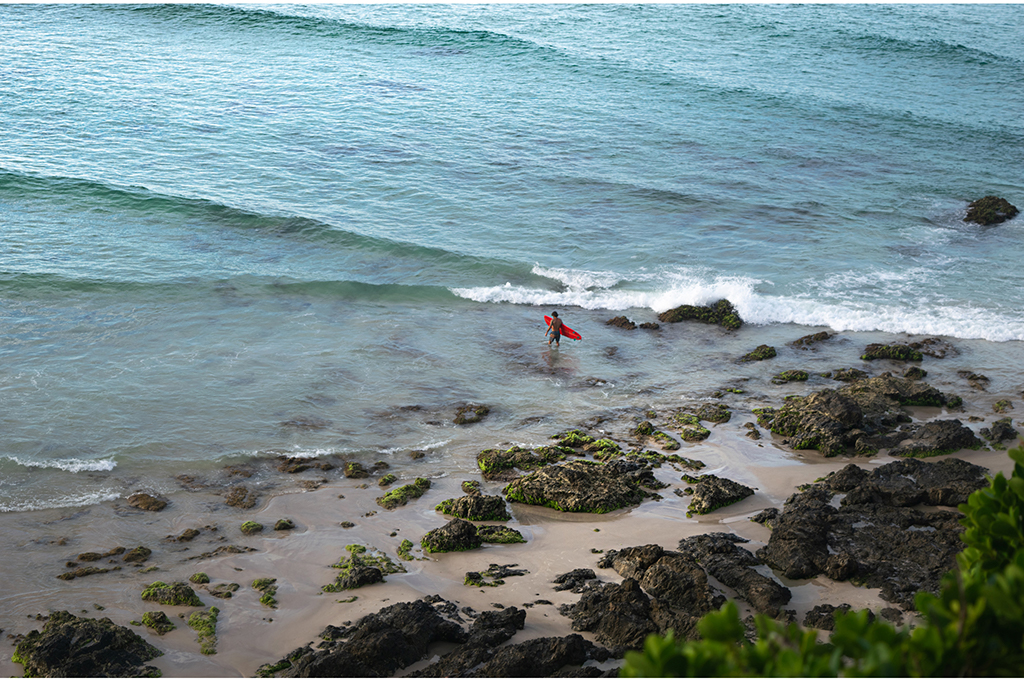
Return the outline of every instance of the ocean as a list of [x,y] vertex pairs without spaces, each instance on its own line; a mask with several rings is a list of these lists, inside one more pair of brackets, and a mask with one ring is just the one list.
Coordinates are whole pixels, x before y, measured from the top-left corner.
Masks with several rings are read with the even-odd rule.
[[[535,443],[595,415],[701,398],[732,381],[759,381],[761,405],[786,393],[733,361],[760,343],[778,344],[828,328],[846,341],[814,358],[820,369],[849,365],[866,342],[939,336],[959,347],[965,368],[999,368],[992,391],[1019,396],[1024,372],[1024,217],[986,228],[963,222],[968,202],[992,193],[1024,206],[1024,13],[1015,5],[428,5],[2,5],[0,18],[0,513],[72,508],[113,500],[141,489],[170,494],[178,474],[285,455],[350,457],[440,477],[475,471],[474,453],[501,442]],[[667,308],[730,299],[747,324],[736,334],[692,323],[629,332],[603,324],[614,315],[648,323]],[[584,339],[546,346],[543,316],[555,309]],[[465,401],[491,406],[484,422],[460,428],[450,418]]]

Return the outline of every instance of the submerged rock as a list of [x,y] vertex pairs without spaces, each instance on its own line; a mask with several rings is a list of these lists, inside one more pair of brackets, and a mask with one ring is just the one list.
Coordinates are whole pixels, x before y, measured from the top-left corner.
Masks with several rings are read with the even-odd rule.
[[456,415],[452,421],[457,425],[462,425],[475,423],[479,422],[490,413],[490,407],[485,405],[471,404],[460,406],[456,409]]
[[33,629],[17,646],[11,660],[22,665],[26,677],[92,678],[103,677],[155,677],[161,674],[156,667],[143,665],[148,661],[161,655],[161,651],[127,628],[114,624],[109,618],[95,619],[83,618],[64,611],[51,612],[41,632]]
[[813,346],[824,341],[831,339],[834,336],[828,332],[823,331],[801,337],[789,343],[788,345],[805,350],[812,349]]
[[891,344],[889,345],[876,343],[874,344],[869,344],[865,349],[861,357],[862,360],[888,359],[906,362],[907,361],[919,361],[923,359],[922,353],[906,344]]
[[633,330],[637,328],[636,324],[624,316],[618,316],[608,320],[605,325],[613,326],[627,330]]
[[135,493],[129,497],[127,501],[130,506],[147,511],[161,511],[169,504],[166,500],[144,493]]
[[239,485],[231,488],[225,493],[225,500],[227,505],[244,509],[252,508],[258,503],[258,496],[255,492],[250,490],[245,486]]

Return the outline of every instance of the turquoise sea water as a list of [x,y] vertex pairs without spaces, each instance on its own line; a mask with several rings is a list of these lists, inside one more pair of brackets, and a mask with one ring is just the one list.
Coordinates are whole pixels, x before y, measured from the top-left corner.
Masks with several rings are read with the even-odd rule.
[[[530,440],[581,415],[630,403],[659,390],[667,400],[714,387],[736,372],[723,358],[761,334],[793,338],[786,325],[868,335],[936,335],[976,343],[991,357],[1015,353],[1024,336],[1024,217],[990,228],[962,223],[968,200],[994,193],[1024,207],[1024,14],[1014,5],[637,6],[611,5],[379,6],[3,5],[0,16],[0,512],[76,504],[120,495],[139,484],[164,485],[154,474],[264,453],[363,452],[382,457],[405,448],[428,448],[437,473],[463,466],[465,451],[511,438]],[[734,303],[752,331],[728,338],[689,329],[623,340],[601,324],[617,313],[642,321],[681,303],[707,303],[725,296]],[[585,335],[584,343],[552,354],[544,344],[542,316],[553,308]],[[437,424],[459,400],[487,401],[496,411],[471,434]],[[287,426],[301,419],[318,419],[318,430]]]

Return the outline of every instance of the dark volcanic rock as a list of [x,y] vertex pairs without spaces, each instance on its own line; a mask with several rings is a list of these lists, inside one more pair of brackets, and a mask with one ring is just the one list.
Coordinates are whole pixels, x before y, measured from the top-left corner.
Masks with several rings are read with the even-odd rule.
[[42,631],[32,630],[17,646],[14,657],[22,663],[26,677],[94,678],[99,677],[151,677],[160,675],[159,669],[143,664],[163,653],[127,628],[116,625],[108,618],[96,619],[81,618],[66,611],[51,612]]
[[990,195],[973,201],[969,204],[967,213],[964,222],[972,222],[982,225],[989,225],[1001,223],[1018,215],[1019,210],[1005,199]]
[[990,380],[987,376],[975,373],[968,370],[960,370],[957,374],[968,381],[969,385],[976,390],[982,391],[986,391]]
[[478,548],[483,543],[478,534],[476,526],[468,521],[456,518],[443,527],[429,531],[421,540],[422,547],[429,552],[438,552],[461,551]]
[[[914,594],[921,590],[936,592],[941,576],[955,567],[955,556],[962,548],[959,511],[925,511],[905,505],[921,504],[950,506],[963,502],[970,493],[986,484],[980,468],[952,458],[936,463],[908,460],[886,464],[865,476],[848,467],[788,499],[767,543],[756,555],[789,579],[805,579],[824,573],[835,580],[853,580],[870,588],[880,588],[884,599],[912,609]],[[844,489],[848,491],[838,510],[830,504],[834,493]]]
[[568,590],[577,594],[601,585],[603,581],[598,579],[593,569],[585,568],[578,568],[566,573],[556,576],[553,582],[558,585],[554,590],[557,591],[563,591]]
[[958,355],[959,351],[951,344],[938,338],[927,338],[920,341],[908,344],[912,349],[920,351],[922,354],[941,359],[949,355]]
[[831,378],[834,380],[844,382],[848,382],[859,381],[857,380],[868,378],[868,373],[862,370],[855,368],[848,368],[846,369],[836,369],[831,372]]
[[632,330],[636,329],[637,325],[626,317],[624,316],[620,316],[609,319],[606,323],[606,325],[618,327],[627,330]]
[[481,471],[483,478],[488,481],[507,481],[512,480],[520,475],[517,471],[526,471],[539,468],[564,458],[564,454],[554,449],[543,450],[544,454],[537,454],[525,448],[514,446],[506,450],[490,449],[481,451],[477,456],[477,464]]
[[257,503],[258,499],[258,495],[243,485],[231,487],[226,493],[225,499],[227,505],[245,509],[254,507]]
[[660,322],[673,323],[689,319],[711,324],[717,324],[731,330],[738,329],[742,324],[742,320],[730,302],[724,298],[709,306],[701,306],[683,305],[659,314],[658,318]]
[[687,514],[706,514],[739,501],[754,494],[754,489],[734,481],[708,474],[710,475],[701,476],[695,486]]
[[[849,604],[842,604],[838,607],[830,604],[820,604],[814,606],[806,615],[803,622],[803,626],[821,630],[833,630],[835,625],[835,615],[844,614],[852,610],[852,608]],[[872,613],[871,620],[874,620]]]
[[991,428],[983,428],[979,431],[983,437],[993,443],[1000,443],[1004,441],[1016,438],[1019,434],[1012,426],[1010,417],[1005,418],[994,421]]
[[697,561],[709,574],[722,583],[732,588],[758,612],[776,617],[792,597],[790,590],[771,578],[762,575],[750,567],[763,563],[746,549],[737,547],[735,543],[748,541],[733,534],[723,533],[712,533],[683,539],[679,544],[679,550]]
[[964,425],[957,419],[951,420],[939,420],[926,423],[916,430],[909,439],[901,441],[899,445],[891,449],[889,455],[896,457],[926,457],[950,453],[963,449],[976,449],[982,444],[970,428]]
[[630,649],[641,649],[647,635],[660,630],[652,618],[651,601],[635,579],[626,579],[620,584],[609,583],[583,594],[578,604],[567,604],[560,607],[560,612],[572,621],[571,625],[573,630],[593,633],[597,641],[609,646],[617,653]]
[[411,677],[453,677],[462,676],[472,668],[486,662],[494,656],[495,647],[511,638],[519,630],[524,629],[526,614],[525,610],[509,607],[501,611],[490,611],[479,613],[469,630],[467,641],[428,666],[408,676]]
[[518,478],[507,485],[503,491],[508,501],[550,507],[561,511],[601,513],[640,503],[648,494],[641,489],[637,476],[645,473],[651,475],[649,466],[638,463],[621,461],[602,464],[580,461],[575,461],[555,466],[549,466],[531,474]]
[[422,600],[388,606],[376,613],[365,616],[353,626],[339,634],[347,640],[327,643],[319,650],[307,649],[290,661],[291,655],[277,665],[289,665],[281,674],[288,677],[387,677],[421,659],[427,654],[429,646],[435,642],[464,643],[469,638],[460,626],[442,617],[433,606]]
[[831,339],[833,335],[828,332],[824,331],[804,336],[789,343],[788,345],[805,350],[812,348],[815,344]]
[[444,500],[434,508],[439,512],[470,521],[505,521],[510,520],[511,516],[508,512],[505,501],[499,496],[491,496],[479,494],[472,494],[460,498]]

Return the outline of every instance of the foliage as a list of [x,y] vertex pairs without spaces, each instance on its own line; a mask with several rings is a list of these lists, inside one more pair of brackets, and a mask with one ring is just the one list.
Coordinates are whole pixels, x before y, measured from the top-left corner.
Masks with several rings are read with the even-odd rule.
[[648,636],[642,652],[627,652],[622,677],[741,676],[799,677],[838,676],[900,677],[1021,676],[1024,672],[1024,525],[1024,442],[1008,454],[1015,463],[1010,479],[998,473],[987,488],[974,492],[961,507],[965,548],[957,557],[958,567],[944,576],[938,595],[920,592],[915,599],[923,621],[915,628],[898,628],[882,621],[870,622],[866,611],[837,615],[829,642],[818,643],[816,631],[774,621],[763,615],[756,616],[757,639],[747,642],[737,607],[731,602],[699,621],[700,641],[676,641],[672,633]]

